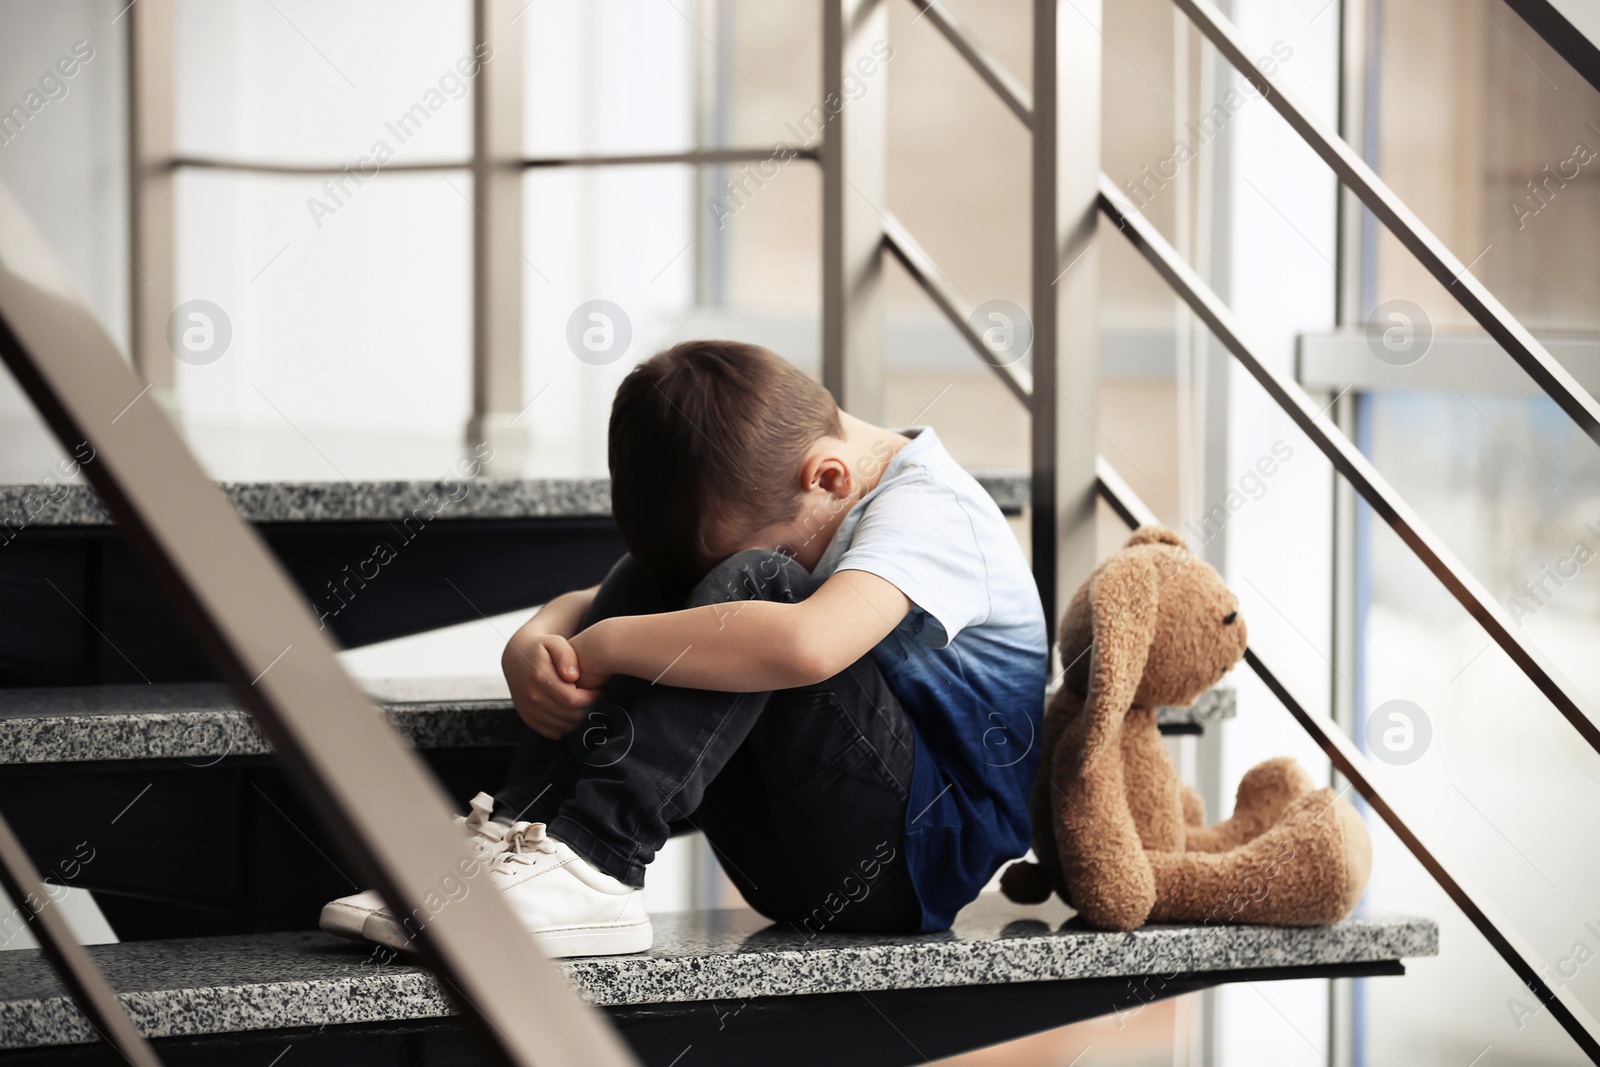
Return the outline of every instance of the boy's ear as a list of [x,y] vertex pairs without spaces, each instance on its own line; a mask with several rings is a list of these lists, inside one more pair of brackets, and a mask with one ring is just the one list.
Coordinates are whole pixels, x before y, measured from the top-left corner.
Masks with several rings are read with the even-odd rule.
[[821,489],[838,498],[848,497],[854,488],[854,477],[847,462],[840,456],[829,451],[823,450],[808,454],[802,465],[801,476],[801,491],[807,493],[817,489]]

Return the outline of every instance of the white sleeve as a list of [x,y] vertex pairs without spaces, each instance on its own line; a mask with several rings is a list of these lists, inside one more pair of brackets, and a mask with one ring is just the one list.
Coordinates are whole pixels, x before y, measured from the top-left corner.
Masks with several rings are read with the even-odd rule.
[[987,565],[975,524],[955,490],[921,471],[900,475],[868,503],[835,570],[859,570],[878,575],[898,588],[927,616],[918,638],[931,647],[944,647],[966,627],[986,621],[991,613]]

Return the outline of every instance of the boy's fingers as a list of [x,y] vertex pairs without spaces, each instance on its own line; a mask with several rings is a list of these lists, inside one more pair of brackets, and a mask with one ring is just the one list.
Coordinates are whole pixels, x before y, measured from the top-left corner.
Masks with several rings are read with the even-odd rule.
[[541,677],[541,686],[534,698],[560,714],[589,707],[603,695],[600,691],[582,689],[570,683],[555,678]]
[[568,683],[576,681],[580,672],[576,653],[568,642],[561,640],[552,640],[545,646],[559,679]]
[[568,710],[581,712],[595,705],[604,695],[603,690],[595,689],[586,689],[575,686],[569,686],[562,690],[563,706]]

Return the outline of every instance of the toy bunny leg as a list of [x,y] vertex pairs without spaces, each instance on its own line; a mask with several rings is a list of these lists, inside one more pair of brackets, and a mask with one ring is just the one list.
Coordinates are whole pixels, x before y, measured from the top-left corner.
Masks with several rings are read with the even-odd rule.
[[1184,849],[1191,852],[1225,852],[1251,841],[1279,822],[1284,812],[1296,798],[1315,789],[1312,780],[1293,758],[1278,757],[1259,764],[1244,775],[1237,790],[1234,811],[1229,819],[1210,827],[1188,827]]
[[1346,917],[1357,904],[1371,871],[1371,846],[1366,830],[1354,808],[1327,788],[1303,794],[1290,803],[1280,822],[1248,843],[1227,852],[1150,853],[1148,858],[1157,884],[1157,900],[1149,916],[1154,921],[1265,923],[1283,925],[1324,925]]

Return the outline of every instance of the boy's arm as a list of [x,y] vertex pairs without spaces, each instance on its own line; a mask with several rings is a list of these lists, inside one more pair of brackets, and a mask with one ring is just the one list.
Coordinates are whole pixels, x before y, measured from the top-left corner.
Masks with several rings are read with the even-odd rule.
[[681,687],[733,692],[754,692],[812,685],[838,674],[868,652],[902,620],[913,606],[909,598],[890,582],[869,572],[849,570],[835,573],[806,600],[793,604],[758,601],[738,601],[646,616],[613,617],[596,623],[571,640],[581,669],[580,686],[596,687],[612,674],[624,674]]
[[582,721],[587,709],[601,697],[597,691],[580,687],[578,661],[569,642],[594,598],[598,587],[570,592],[553,598],[511,637],[502,655],[502,668],[517,712],[525,723],[541,735],[551,739],[562,737]]
[[554,634],[569,639],[577,632],[582,619],[595,597],[599,587],[597,585],[586,589],[576,590],[552,598],[522,627],[518,630],[518,634]]

